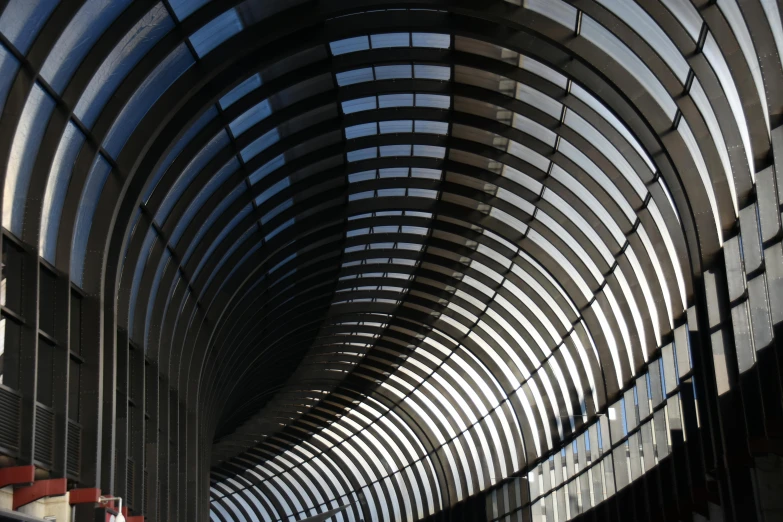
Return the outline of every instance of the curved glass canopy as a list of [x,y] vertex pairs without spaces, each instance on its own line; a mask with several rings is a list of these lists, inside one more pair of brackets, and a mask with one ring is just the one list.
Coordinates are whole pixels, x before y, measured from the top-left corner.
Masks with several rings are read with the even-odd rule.
[[[128,471],[142,487],[127,492],[137,512],[165,521],[164,513],[223,522],[302,520],[332,510],[337,521],[410,521],[426,519],[472,498],[485,498],[486,520],[570,520],[611,498],[665,461],[687,432],[698,378],[691,343],[712,304],[701,300],[706,270],[725,257],[730,302],[743,302],[744,330],[756,344],[773,326],[772,304],[747,303],[749,282],[780,227],[772,176],[764,173],[783,106],[783,31],[776,2],[722,0],[700,10],[688,1],[598,0],[436,1],[196,0],[9,0],[0,16],[0,97],[4,164],[3,226],[10,236],[37,249],[46,269],[67,275],[80,296],[101,298],[85,341],[111,348],[121,330],[147,363],[145,417],[128,428],[157,449],[143,453],[144,471]],[[760,201],[762,182],[777,210]],[[774,299],[765,279],[758,291]]]

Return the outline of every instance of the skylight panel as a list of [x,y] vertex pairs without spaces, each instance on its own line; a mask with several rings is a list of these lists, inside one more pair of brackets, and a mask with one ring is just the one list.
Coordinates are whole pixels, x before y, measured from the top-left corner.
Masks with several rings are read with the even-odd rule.
[[211,0],[170,0],[169,4],[177,17],[181,21],[183,20],[202,6]]
[[388,33],[386,34],[379,34],[371,35],[370,38],[373,49],[397,47],[408,47],[410,44],[410,33]]
[[412,41],[414,47],[423,47],[447,49],[451,46],[451,36],[448,34],[426,33],[412,33]]
[[290,179],[286,177],[273,185],[266,190],[256,198],[255,202],[257,206],[260,206],[269,199],[284,189],[290,186]]
[[402,197],[406,195],[405,192],[406,190],[403,188],[391,188],[389,189],[381,189],[377,191],[378,197]]
[[450,80],[451,76],[451,70],[449,67],[432,65],[415,64],[414,67],[414,77],[421,79],[428,79],[444,81]]
[[374,122],[369,123],[351,126],[345,128],[345,133],[346,139],[351,139],[368,136],[375,135],[377,134],[377,124]]
[[257,170],[251,175],[249,176],[249,180],[253,185],[262,179],[267,175],[282,166],[286,163],[285,155],[281,154],[268,162]]
[[408,177],[409,168],[405,167],[398,167],[396,168],[390,168],[380,169],[379,174],[379,178],[404,178]]
[[277,128],[274,128],[269,131],[252,142],[241,151],[242,160],[247,161],[254,157],[279,141],[280,135]]
[[411,156],[411,145],[405,144],[401,145],[394,145],[384,146],[380,147],[380,153],[381,157],[400,156]]
[[373,81],[374,77],[372,68],[364,68],[338,73],[335,75],[339,86],[345,86],[364,82]]
[[369,49],[369,40],[367,36],[360,36],[362,37],[357,37],[345,39],[329,43],[332,54],[335,56]]
[[448,122],[426,121],[415,121],[415,132],[434,134],[444,135],[448,134]]
[[391,65],[389,66],[381,66],[375,67],[375,77],[377,80],[400,79],[407,79],[412,78],[411,65]]
[[265,99],[249,109],[230,123],[229,127],[236,138],[254,125],[272,114],[272,108],[268,99]]
[[289,199],[284,202],[280,204],[261,218],[261,224],[264,225],[273,219],[281,213],[289,208],[293,206],[293,199]]
[[413,122],[409,120],[401,120],[399,121],[388,121],[380,122],[380,130],[381,134],[398,133],[408,133],[412,132],[413,126]]
[[347,160],[350,162],[365,160],[375,158],[377,157],[378,152],[376,147],[367,148],[353,151],[347,152]]
[[437,191],[428,189],[410,188],[408,191],[408,195],[412,197],[420,197],[430,199],[437,199]]
[[420,106],[444,109],[448,109],[451,104],[451,100],[449,96],[433,94],[416,94],[415,106]]
[[382,95],[378,96],[378,103],[380,108],[400,107],[409,106],[413,106],[413,99],[414,95],[411,93],[406,93],[402,94],[398,94]]
[[212,20],[190,36],[189,39],[197,55],[201,58],[222,43],[231,37],[242,31],[243,25],[237,13],[236,9],[230,9]]
[[414,155],[419,156],[437,158],[445,158],[445,147],[426,145],[414,145]]
[[224,110],[249,93],[258,88],[262,85],[261,76],[257,73],[255,74],[238,85],[228,93],[219,100],[220,107]]
[[350,114],[367,110],[377,109],[377,104],[375,96],[351,100],[342,102],[342,109],[345,114]]
[[439,180],[442,175],[442,171],[434,169],[422,168],[417,168],[415,167],[411,169],[411,177]]
[[365,171],[352,174],[349,175],[349,183],[352,183],[375,179],[376,175],[376,170],[368,170],[370,171]]

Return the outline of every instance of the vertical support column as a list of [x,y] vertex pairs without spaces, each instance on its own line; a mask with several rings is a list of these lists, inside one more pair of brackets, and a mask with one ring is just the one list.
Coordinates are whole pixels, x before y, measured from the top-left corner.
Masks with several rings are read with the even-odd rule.
[[170,391],[168,378],[161,375],[159,378],[159,395],[158,430],[159,435],[158,458],[158,488],[160,516],[162,521],[166,521],[170,520],[169,504],[169,472],[170,438],[169,428],[170,412]]
[[145,512],[148,522],[158,522],[160,488],[159,471],[159,418],[160,402],[159,398],[160,388],[160,381],[158,375],[158,368],[156,363],[150,361],[145,363],[146,413],[147,415],[145,425],[146,436],[145,441],[145,470],[147,474]]
[[99,338],[103,340],[102,359],[102,386],[103,392],[102,399],[102,422],[101,435],[102,439],[101,456],[101,487],[103,491],[115,492],[115,467],[117,395],[117,342],[113,310],[114,303],[103,303],[104,306],[98,305],[98,309],[103,311]]
[[116,415],[115,456],[116,454],[115,485],[113,494],[124,499],[128,499],[127,480],[127,465],[129,440],[128,435],[128,385],[129,379],[128,366],[128,331],[121,327],[117,332],[117,347],[116,352],[117,358]]
[[21,464],[33,464],[35,457],[35,433],[37,388],[38,344],[38,312],[39,266],[37,252],[26,246],[18,244],[21,268],[21,286],[20,290],[21,306],[20,310],[24,323],[21,329],[20,341],[18,349],[19,359],[19,369],[18,390],[21,395],[20,430],[21,437],[20,441],[19,460]]
[[176,391],[172,389],[170,393],[169,449],[170,453],[169,458],[169,518],[173,520],[178,520],[178,512],[180,491],[179,474],[179,459],[180,455],[179,436],[179,406],[178,395]]
[[170,482],[169,478],[170,470],[169,460],[170,456],[170,430],[169,426],[170,420],[170,391],[168,379],[159,373],[159,390],[158,433],[158,489],[159,515],[162,522],[170,519]]
[[131,479],[133,483],[129,503],[136,513],[143,513],[143,490],[145,463],[144,455],[145,427],[145,366],[144,355],[141,350],[129,344],[129,371],[131,407],[129,409],[129,436],[130,440],[129,449],[129,457],[133,462],[133,467]]
[[180,401],[179,406],[178,419],[178,465],[179,469],[178,478],[178,513],[179,519],[186,519],[186,503],[188,496],[189,485],[187,481],[188,477],[188,471],[187,460],[188,456],[187,449],[187,434],[186,430],[187,422],[187,409],[184,402]]
[[104,488],[101,463],[102,458],[103,430],[103,386],[104,362],[99,323],[101,311],[100,301],[97,296],[84,295],[81,301],[82,309],[82,340],[81,353],[84,360],[81,371],[80,408],[80,418],[82,429],[81,480],[87,486],[94,486]]
[[69,417],[70,363],[70,278],[64,274],[57,274],[53,279],[54,284],[53,295],[43,295],[44,285],[41,286],[41,300],[51,299],[51,324],[52,332],[58,345],[55,351],[54,365],[53,402],[52,406],[55,413],[54,436],[54,447],[52,473],[54,478],[66,477],[67,471],[67,457]]

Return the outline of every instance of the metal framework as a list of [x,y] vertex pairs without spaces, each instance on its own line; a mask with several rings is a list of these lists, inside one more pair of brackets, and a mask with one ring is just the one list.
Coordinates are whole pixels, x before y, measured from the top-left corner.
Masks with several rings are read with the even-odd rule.
[[2,168],[3,261],[0,312],[0,463],[33,464],[47,475],[124,498],[131,512],[149,520],[296,521],[348,506],[334,521],[467,520],[774,520],[765,490],[782,485],[760,470],[780,461],[783,412],[781,203],[783,199],[783,26],[776,0],[416,0],[0,0],[0,164]]

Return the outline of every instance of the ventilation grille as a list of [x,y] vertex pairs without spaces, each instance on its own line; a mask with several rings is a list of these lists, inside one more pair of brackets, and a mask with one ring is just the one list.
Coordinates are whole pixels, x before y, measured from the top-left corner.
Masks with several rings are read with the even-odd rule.
[[19,448],[19,434],[20,396],[10,390],[0,387],[0,419],[3,419],[0,423],[0,447],[4,452],[15,456]]
[[143,473],[142,494],[142,506],[141,513],[147,513],[147,495],[148,473],[145,469]]
[[81,452],[81,426],[77,423],[73,421],[69,421],[68,431],[67,452],[67,473],[71,478],[78,479],[80,474]]
[[135,476],[135,465],[133,459],[127,459],[127,493],[128,503],[129,507],[133,507],[133,502],[135,498],[135,484],[134,480]]
[[35,444],[35,460],[43,466],[50,468],[53,462],[53,451],[54,413],[46,407],[40,404],[36,404]]

